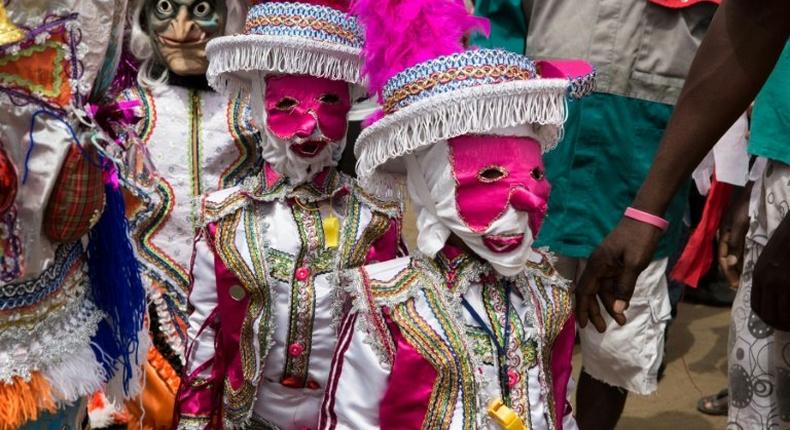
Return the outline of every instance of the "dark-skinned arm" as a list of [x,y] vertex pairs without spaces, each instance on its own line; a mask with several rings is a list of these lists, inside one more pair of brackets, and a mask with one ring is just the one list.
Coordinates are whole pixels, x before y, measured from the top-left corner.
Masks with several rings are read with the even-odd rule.
[[[654,162],[632,205],[636,208],[652,214],[663,215],[676,191],[724,133],[748,107],[770,74],[790,34],[790,3],[786,0],[723,0],[698,51]],[[624,218],[592,254],[577,288],[577,317],[583,328],[590,320],[601,333],[606,328],[596,297],[600,298],[607,312],[621,325],[626,322],[624,312],[633,293],[637,277],[651,262],[662,232],[654,226]]]

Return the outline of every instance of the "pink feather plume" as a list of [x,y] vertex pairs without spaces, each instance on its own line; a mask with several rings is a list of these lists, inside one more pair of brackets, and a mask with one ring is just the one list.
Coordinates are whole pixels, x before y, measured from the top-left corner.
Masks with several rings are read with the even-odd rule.
[[366,40],[364,49],[365,61],[364,72],[369,79],[370,91],[379,95],[387,80],[407,68],[443,55],[448,55],[464,51],[463,38],[475,30],[489,34],[489,24],[487,19],[473,16],[469,14],[462,0],[354,0],[352,4],[352,13],[358,17],[365,28]]

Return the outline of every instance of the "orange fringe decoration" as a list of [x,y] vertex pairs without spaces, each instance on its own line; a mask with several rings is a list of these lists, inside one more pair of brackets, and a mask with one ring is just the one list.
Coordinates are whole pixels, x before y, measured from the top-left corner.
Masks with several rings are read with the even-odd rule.
[[0,430],[15,430],[27,422],[38,419],[39,414],[43,412],[55,413],[57,409],[50,386],[43,376],[38,372],[34,372],[29,382],[15,376],[13,384],[0,384],[0,426]]

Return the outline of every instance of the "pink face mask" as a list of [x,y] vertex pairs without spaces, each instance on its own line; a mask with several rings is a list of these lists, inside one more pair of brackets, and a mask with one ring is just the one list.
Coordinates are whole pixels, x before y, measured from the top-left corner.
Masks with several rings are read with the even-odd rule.
[[314,157],[322,151],[325,146],[331,142],[342,140],[346,134],[348,113],[351,107],[350,92],[347,82],[332,80],[305,75],[283,75],[266,77],[266,89],[264,101],[267,115],[267,126],[274,135],[283,140],[294,141],[292,147],[298,155],[308,158]]
[[544,169],[540,144],[533,138],[485,135],[467,135],[448,140],[452,172],[456,181],[456,204],[459,215],[466,226],[476,233],[483,233],[512,206],[516,210],[529,214],[529,226],[534,236],[536,236],[546,212],[550,189],[550,185],[544,176]]

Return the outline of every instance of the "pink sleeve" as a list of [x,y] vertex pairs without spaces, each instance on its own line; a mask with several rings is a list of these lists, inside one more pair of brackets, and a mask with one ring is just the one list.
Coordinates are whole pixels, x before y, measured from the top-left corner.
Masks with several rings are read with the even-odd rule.
[[567,397],[568,384],[572,373],[572,358],[575,341],[576,330],[575,317],[571,315],[559,335],[555,340],[553,344],[551,369],[553,378],[553,383],[555,407],[557,423],[557,429],[562,430],[563,426],[563,417],[572,412]]
[[192,269],[192,284],[190,289],[189,302],[190,308],[187,350],[187,363],[177,397],[176,409],[179,429],[207,428],[212,415],[218,409],[214,377],[216,353],[216,339],[219,329],[217,290],[217,282],[214,253],[205,234],[201,235],[195,243],[194,258]]
[[399,220],[395,219],[391,219],[389,229],[371,245],[366,258],[366,264],[373,264],[379,262],[383,262],[397,258],[400,254],[399,250],[401,242],[400,225]]

